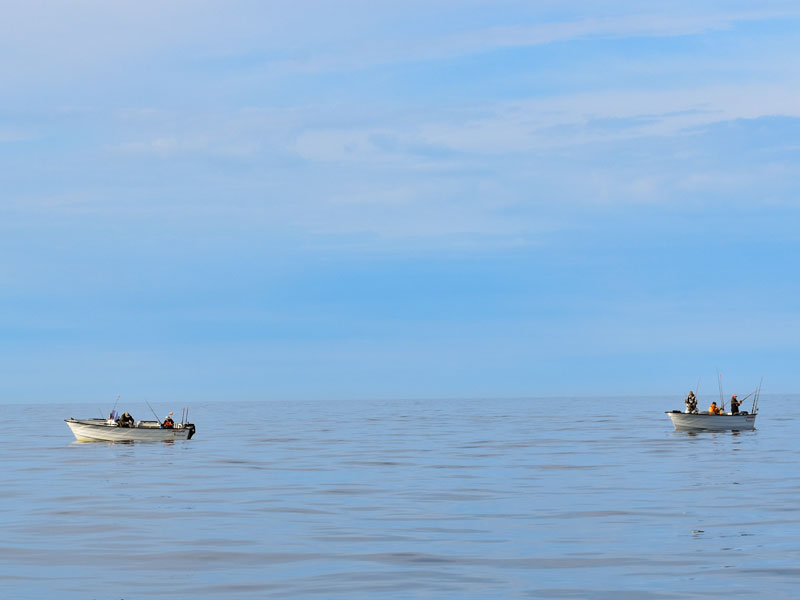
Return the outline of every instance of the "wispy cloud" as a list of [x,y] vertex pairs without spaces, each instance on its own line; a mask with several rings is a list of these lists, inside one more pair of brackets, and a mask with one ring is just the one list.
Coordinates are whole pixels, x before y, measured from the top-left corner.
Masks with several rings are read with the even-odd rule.
[[[335,5],[308,0],[294,4],[207,1],[197,2],[176,1],[166,6],[135,2],[50,4],[46,11],[36,4],[15,1],[6,6],[0,29],[4,51],[0,71],[7,79],[47,86],[68,81],[77,73],[92,73],[112,78],[120,63],[142,75],[159,63],[159,57],[168,56],[169,61],[158,68],[207,63],[210,73],[219,72],[222,59],[226,70],[256,70],[263,76],[355,70],[398,63],[446,60],[508,48],[532,47],[578,40],[690,36],[726,30],[744,23],[800,18],[800,8],[790,3],[773,1],[748,9],[683,2],[671,3],[667,11],[637,3],[579,3],[571,13],[546,18],[541,15],[566,12],[551,7],[538,13],[525,3],[506,3],[506,12],[496,10],[495,3],[474,2],[468,3],[437,2],[392,6],[353,1]],[[472,11],[475,16],[465,19],[463,11]],[[426,22],[425,28],[413,25]]]
[[[589,92],[535,99],[501,102],[473,108],[459,119],[450,113],[436,121],[429,113],[422,113],[393,129],[384,125],[379,128],[325,129],[306,131],[298,136],[295,148],[304,158],[327,161],[353,161],[371,163],[398,159],[404,154],[417,164],[422,159],[435,164],[438,158],[449,165],[454,154],[501,155],[571,147],[592,143],[634,139],[643,137],[681,135],[718,122],[774,116],[800,117],[800,105],[796,102],[800,89],[800,84],[787,84],[726,86],[656,91],[622,90]],[[389,145],[380,142],[387,139],[394,142]]]
[[[448,60],[509,48],[520,48],[591,39],[611,39],[691,36],[727,30],[739,24],[782,19],[800,19],[800,8],[789,6],[774,9],[702,11],[684,9],[683,13],[649,11],[641,11],[641,5],[637,5],[636,13],[614,17],[598,16],[541,22],[524,25],[473,26],[456,33],[447,31],[429,35],[399,34],[382,38],[369,38],[362,33],[348,40],[346,45],[325,46],[324,50],[308,52],[305,57],[268,59],[264,62],[271,74],[303,73],[307,74],[346,70],[363,69],[395,63]],[[253,68],[253,62],[247,61],[248,68]]]
[[244,158],[251,157],[257,154],[260,146],[254,141],[248,142],[244,141],[234,142],[230,140],[216,140],[200,135],[185,137],[167,135],[140,141],[123,142],[117,147],[120,152],[156,156],[163,158],[192,156],[199,155]]

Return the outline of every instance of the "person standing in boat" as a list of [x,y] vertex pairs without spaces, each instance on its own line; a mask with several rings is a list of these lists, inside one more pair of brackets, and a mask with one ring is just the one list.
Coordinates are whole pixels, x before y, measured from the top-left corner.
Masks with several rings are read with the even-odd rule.
[[721,413],[721,409],[717,406],[716,402],[712,402],[709,408],[709,414],[718,415],[722,414]]
[[737,396],[736,394],[733,394],[730,401],[731,407],[731,413],[734,414],[739,414],[739,406],[743,403],[740,401],[738,401]]
[[693,391],[690,391],[685,401],[686,408],[686,412],[694,414],[698,413],[697,406],[697,400]]

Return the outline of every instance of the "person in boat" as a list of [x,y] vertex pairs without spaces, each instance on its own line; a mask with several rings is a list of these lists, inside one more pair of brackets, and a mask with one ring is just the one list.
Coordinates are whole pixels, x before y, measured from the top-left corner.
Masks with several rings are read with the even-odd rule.
[[170,412],[168,416],[163,420],[162,427],[165,428],[174,428],[174,422],[172,418],[172,412]]
[[686,409],[686,413],[698,413],[697,406],[697,400],[693,391],[690,391],[685,401]]
[[118,423],[120,427],[134,427],[134,420],[131,415],[127,411],[119,418]]
[[740,401],[738,401],[737,396],[736,394],[733,394],[730,401],[731,407],[731,413],[734,414],[739,414],[739,406],[743,403]]
[[712,402],[709,408],[709,414],[718,415],[722,414],[721,413],[721,409],[717,406],[716,402]]

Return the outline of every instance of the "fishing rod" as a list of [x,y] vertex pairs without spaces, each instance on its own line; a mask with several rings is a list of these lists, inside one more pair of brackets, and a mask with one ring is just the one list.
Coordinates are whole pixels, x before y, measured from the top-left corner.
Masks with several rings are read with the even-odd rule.
[[723,399],[722,381],[722,377],[717,368],[718,382],[719,392],[720,396],[721,408],[723,411],[725,407],[724,397]]
[[748,398],[754,394],[755,394],[757,390],[754,390],[754,391],[747,395],[743,397],[740,403],[742,403]]
[[145,400],[145,402],[150,409],[152,413],[153,413],[157,421],[160,425],[161,421],[160,419],[147,400]]
[[701,376],[697,378],[697,386],[694,390],[694,400],[695,408],[693,409],[697,410],[697,403],[699,402],[700,398],[700,378],[702,375]]
[[758,402],[760,398],[761,389],[763,381],[763,375],[756,390],[751,411],[755,415],[757,412]]
[[109,412],[108,419],[110,420],[115,418],[115,413],[116,407],[120,398],[120,395],[118,395],[110,413]]

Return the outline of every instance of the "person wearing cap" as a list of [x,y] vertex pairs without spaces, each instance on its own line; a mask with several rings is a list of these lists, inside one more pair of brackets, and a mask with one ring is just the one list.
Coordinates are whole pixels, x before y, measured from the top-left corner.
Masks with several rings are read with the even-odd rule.
[[717,406],[716,402],[712,402],[709,408],[709,414],[717,415],[721,414],[721,409]]
[[685,401],[686,409],[686,413],[697,413],[697,400],[694,393],[691,389]]
[[134,423],[134,420],[131,415],[126,411],[119,419],[118,423],[120,427],[133,427]]
[[162,422],[162,427],[165,428],[174,428],[174,422],[171,415],[174,413],[170,412],[168,416],[165,418],[163,424]]
[[737,400],[737,395],[733,394],[730,401],[731,407],[731,413],[734,414],[738,414],[739,412],[739,406],[740,406],[742,402]]

